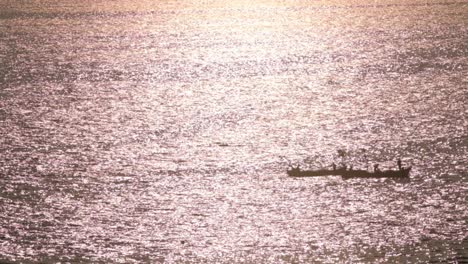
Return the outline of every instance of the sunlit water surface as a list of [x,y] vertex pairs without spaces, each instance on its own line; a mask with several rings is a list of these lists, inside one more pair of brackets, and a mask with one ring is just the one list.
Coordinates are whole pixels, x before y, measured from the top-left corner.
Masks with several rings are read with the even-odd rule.
[[[467,205],[468,95],[468,1],[394,1],[390,0],[364,1],[142,1],[0,0],[0,262],[160,262],[275,263],[410,262],[415,263],[468,261]],[[338,161],[337,149],[347,150],[347,162],[364,169],[378,162],[383,169],[394,168],[396,157],[414,167],[409,180],[363,179],[343,180],[339,177],[289,179],[285,172],[288,160],[303,167],[320,168]]]

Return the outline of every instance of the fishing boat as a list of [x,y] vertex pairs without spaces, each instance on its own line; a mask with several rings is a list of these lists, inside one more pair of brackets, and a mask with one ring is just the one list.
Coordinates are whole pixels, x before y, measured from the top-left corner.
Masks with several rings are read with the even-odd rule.
[[411,169],[411,166],[407,168],[402,168],[398,170],[393,170],[377,171],[371,172],[364,170],[347,170],[343,168],[334,170],[328,170],[324,169],[320,170],[302,170],[298,167],[289,169],[287,171],[288,176],[293,177],[303,177],[326,176],[341,176],[345,179],[354,178],[404,178],[409,177],[409,173]]
[[325,176],[329,176],[333,175],[342,176],[343,179],[354,178],[408,178],[412,167],[403,167],[401,159],[397,159],[398,170],[386,170],[382,171],[378,168],[379,164],[374,164],[374,171],[370,172],[366,170],[353,170],[353,166],[350,166],[349,169],[344,165],[340,168],[336,168],[335,162],[332,164],[333,170],[322,169],[320,170],[301,170],[298,165],[297,167],[291,167],[287,171],[288,176],[295,177],[304,177]]
[[363,170],[350,170],[342,172],[341,176],[345,179],[352,178],[405,178],[409,177],[409,173],[412,167],[411,166],[406,168],[402,168],[398,170],[390,170],[380,171],[370,172]]

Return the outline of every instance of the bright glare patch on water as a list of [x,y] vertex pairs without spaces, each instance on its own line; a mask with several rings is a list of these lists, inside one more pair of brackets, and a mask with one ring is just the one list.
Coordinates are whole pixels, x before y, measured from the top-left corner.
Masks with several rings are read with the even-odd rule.
[[[462,1],[313,1],[138,1],[55,1],[0,2],[0,262],[187,263],[343,263],[395,263],[468,262],[467,211],[468,92],[467,87],[467,4]],[[289,162],[316,170],[341,161],[336,150],[346,150],[344,161],[358,169],[369,169],[378,162],[382,169],[395,169],[397,157],[413,167],[409,179],[343,179],[339,177],[290,178],[285,174]]]

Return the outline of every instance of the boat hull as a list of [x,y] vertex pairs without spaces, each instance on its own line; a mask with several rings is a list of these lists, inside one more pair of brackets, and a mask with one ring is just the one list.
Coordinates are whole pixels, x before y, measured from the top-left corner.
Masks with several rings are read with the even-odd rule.
[[349,178],[405,178],[409,177],[409,173],[411,169],[411,167],[407,167],[409,168],[403,168],[400,170],[390,170],[378,172],[358,171],[346,171],[341,174],[342,178],[346,179]]
[[344,170],[316,170],[314,171],[310,170],[306,170],[292,169],[287,171],[288,176],[293,177],[305,177],[324,176],[338,176],[343,174]]
[[403,168],[400,170],[390,170],[374,172],[370,172],[363,170],[346,170],[342,169],[336,170],[315,170],[317,171],[308,170],[292,169],[287,171],[288,176],[293,177],[306,177],[329,176],[341,176],[345,179],[352,178],[405,178],[409,177],[409,173],[412,167],[407,168]]

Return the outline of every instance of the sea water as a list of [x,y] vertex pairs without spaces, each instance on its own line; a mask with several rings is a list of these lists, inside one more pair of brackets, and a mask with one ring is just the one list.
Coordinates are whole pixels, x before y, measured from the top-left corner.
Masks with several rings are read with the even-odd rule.
[[[286,1],[261,0],[205,1],[50,0],[0,1],[0,262],[22,263],[88,262],[97,263],[321,263],[468,262],[468,171],[468,2],[440,0]],[[412,169],[409,179],[342,179],[338,176],[294,179],[285,175],[289,164],[312,169],[329,168],[333,162],[370,170],[375,163],[382,169],[396,169],[397,158]]]

